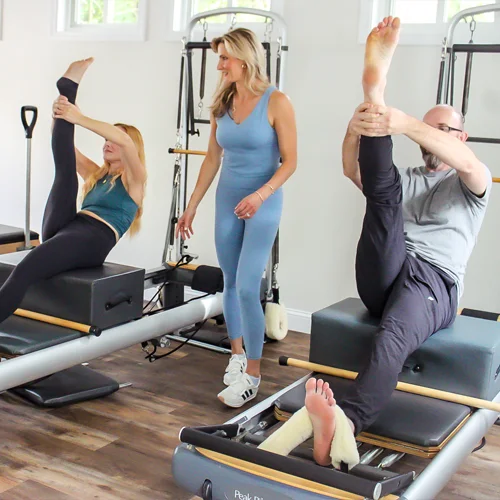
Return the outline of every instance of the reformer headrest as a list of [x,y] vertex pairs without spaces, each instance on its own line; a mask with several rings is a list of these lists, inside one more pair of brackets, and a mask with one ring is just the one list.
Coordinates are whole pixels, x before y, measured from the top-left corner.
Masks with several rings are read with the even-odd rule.
[[221,268],[205,265],[199,265],[194,272],[191,288],[195,290],[211,294],[223,291],[223,274]]

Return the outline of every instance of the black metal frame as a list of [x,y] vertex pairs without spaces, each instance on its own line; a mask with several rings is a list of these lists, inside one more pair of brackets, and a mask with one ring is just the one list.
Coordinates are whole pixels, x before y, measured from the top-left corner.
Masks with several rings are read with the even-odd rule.
[[[462,53],[466,53],[467,57],[464,81],[464,86],[462,98],[462,113],[465,119],[468,108],[472,70],[473,54],[478,53],[496,53],[500,54],[500,44],[474,44],[472,38],[474,29],[471,25],[471,41],[467,44],[453,44],[452,41],[454,29],[461,20],[467,17],[482,13],[496,11],[500,10],[500,4],[492,4],[492,5],[466,9],[458,13],[452,20],[449,27],[448,36],[444,39],[441,58],[438,85],[437,100],[437,104],[444,103],[453,105],[454,99],[455,66],[456,58],[456,54]],[[500,138],[483,137],[476,136],[468,138],[468,142],[495,144],[500,144]]]

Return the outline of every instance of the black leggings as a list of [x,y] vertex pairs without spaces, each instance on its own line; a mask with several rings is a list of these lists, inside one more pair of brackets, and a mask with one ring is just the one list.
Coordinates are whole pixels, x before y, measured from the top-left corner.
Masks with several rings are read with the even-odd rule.
[[339,403],[348,417],[354,422],[356,434],[369,427],[389,400],[408,356],[435,332],[450,325],[456,316],[457,294],[454,281],[442,271],[429,263],[406,253],[402,206],[402,189],[400,175],[392,160],[392,142],[389,136],[377,138],[361,137],[359,161],[364,194],[366,198],[366,211],[356,257],[356,280],[360,297],[371,314],[381,318],[379,327],[373,339],[372,350],[365,366],[360,372],[352,389]]
[[[105,224],[92,217],[76,213],[76,205],[78,186],[74,140],[74,125],[61,119],[55,119],[52,137],[52,146],[55,165],[55,179],[45,209],[42,228],[42,244],[29,252],[13,271],[0,290],[0,322],[10,316],[19,306],[27,290],[30,285],[63,272],[79,268],[96,267],[102,265],[109,253],[116,243],[115,233]],[[75,103],[78,85],[67,78],[62,78],[56,83],[60,94],[66,96],[71,103]]]

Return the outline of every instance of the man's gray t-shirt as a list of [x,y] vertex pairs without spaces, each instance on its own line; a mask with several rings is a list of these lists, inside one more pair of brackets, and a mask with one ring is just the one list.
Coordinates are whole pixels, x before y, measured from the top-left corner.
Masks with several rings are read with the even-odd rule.
[[478,234],[484,217],[491,189],[492,180],[490,171],[484,166],[487,172],[488,184],[485,194],[480,197],[471,192],[462,181],[454,168],[444,171],[429,171],[424,167],[399,169],[403,188],[403,213],[405,237],[407,251],[438,267],[453,279],[457,285],[459,298],[463,291],[463,283],[467,262],[476,243]]

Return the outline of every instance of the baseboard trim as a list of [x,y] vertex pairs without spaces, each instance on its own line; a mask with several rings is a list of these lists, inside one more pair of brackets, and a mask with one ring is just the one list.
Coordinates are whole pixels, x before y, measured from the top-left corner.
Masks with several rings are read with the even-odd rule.
[[[292,309],[287,308],[288,320],[288,326],[290,331],[294,331],[302,333],[310,334],[311,328],[311,320],[312,314],[309,312]],[[194,291],[191,289],[185,288],[185,295],[186,299],[190,299],[204,294],[200,293],[202,292]]]

